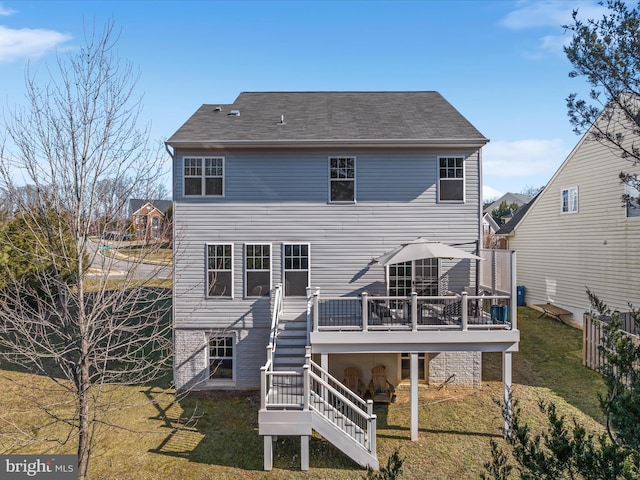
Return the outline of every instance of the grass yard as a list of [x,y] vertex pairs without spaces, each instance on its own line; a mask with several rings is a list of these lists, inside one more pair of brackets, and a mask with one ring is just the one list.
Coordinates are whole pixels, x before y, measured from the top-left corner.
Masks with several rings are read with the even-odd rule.
[[[91,471],[93,479],[194,479],[360,479],[365,472],[322,438],[313,436],[310,446],[310,471],[300,473],[299,442],[297,438],[279,438],[274,451],[274,471],[262,472],[262,439],[258,434],[257,415],[259,404],[258,392],[193,394],[177,401],[172,392],[156,387],[121,387],[111,394],[126,407],[110,415],[108,420],[123,428],[100,430],[98,446],[92,458]],[[378,455],[382,465],[397,447],[404,462],[404,479],[455,479],[478,478],[490,456],[489,440],[501,438],[502,420],[497,402],[502,395],[500,354],[485,354],[483,388],[479,390],[421,389],[419,413],[420,437],[417,442],[410,442],[408,390],[398,390],[398,402],[386,407],[375,407],[378,418]],[[556,402],[561,412],[574,416],[590,430],[602,430],[597,394],[604,386],[599,375],[581,366],[582,332],[546,317],[538,319],[539,312],[521,307],[519,311],[519,326],[522,334],[521,351],[514,356],[514,395],[531,426],[538,425],[543,421],[536,404],[540,398]],[[43,418],[31,412],[9,381],[0,380],[1,421],[20,419],[24,428],[32,427]],[[7,375],[41,385],[45,380],[39,378],[27,379],[25,374],[4,371]],[[32,445],[19,451],[44,453],[43,446]],[[0,448],[8,444],[0,437]],[[7,433],[3,425],[0,435]],[[73,447],[65,450],[72,454]]]

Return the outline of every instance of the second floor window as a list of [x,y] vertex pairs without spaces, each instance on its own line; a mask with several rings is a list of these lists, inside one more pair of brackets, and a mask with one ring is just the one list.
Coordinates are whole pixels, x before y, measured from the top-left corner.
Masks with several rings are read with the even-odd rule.
[[640,217],[640,202],[639,204],[640,191],[633,185],[625,184],[626,211],[626,217]]
[[438,190],[438,197],[439,201],[464,202],[464,157],[439,157],[439,172],[438,177],[439,181]]
[[578,211],[578,190],[576,186],[571,188],[561,190],[561,213],[574,213]]
[[232,298],[233,294],[232,287],[233,283],[232,266],[232,244],[207,244],[207,293],[209,297],[219,297]]
[[330,183],[330,202],[355,202],[355,157],[329,157]]
[[224,163],[224,158],[220,157],[184,157],[184,196],[223,196]]

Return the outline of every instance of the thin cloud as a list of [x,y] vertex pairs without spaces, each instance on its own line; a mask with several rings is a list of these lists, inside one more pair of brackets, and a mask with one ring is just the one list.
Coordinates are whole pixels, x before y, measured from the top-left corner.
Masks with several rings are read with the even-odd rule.
[[508,142],[504,141],[491,142],[483,148],[483,172],[485,176],[502,177],[524,177],[536,175],[552,175],[568,154],[570,150],[561,139],[544,140],[538,139],[526,139]]
[[18,29],[11,29],[0,25],[0,62],[8,62],[23,58],[37,58],[53,50],[59,45],[71,39],[71,35],[44,29],[30,29],[26,28]]
[[482,192],[483,196],[483,200],[486,201],[490,199],[496,199],[501,197],[506,192],[502,192],[492,187],[487,185],[483,185]]
[[0,16],[8,16],[13,14],[17,12],[16,11],[5,7],[0,3]]
[[519,7],[507,14],[501,22],[504,27],[514,30],[520,30],[533,28],[554,27],[559,27],[571,23],[571,15],[574,10],[578,10],[580,18],[600,18],[607,10],[607,8],[597,4],[597,1],[583,1],[537,0],[535,1],[524,1],[518,3]]

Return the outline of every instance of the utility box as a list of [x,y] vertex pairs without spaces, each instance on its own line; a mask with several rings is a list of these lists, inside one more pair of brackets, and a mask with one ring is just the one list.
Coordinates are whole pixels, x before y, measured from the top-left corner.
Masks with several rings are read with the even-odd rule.
[[525,306],[525,286],[517,286],[517,306]]
[[491,319],[492,323],[508,323],[508,305],[491,305]]

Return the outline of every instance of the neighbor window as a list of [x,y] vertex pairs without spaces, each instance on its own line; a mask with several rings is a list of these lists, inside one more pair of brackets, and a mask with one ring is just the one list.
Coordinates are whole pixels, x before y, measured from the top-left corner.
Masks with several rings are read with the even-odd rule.
[[227,335],[223,336],[211,336],[209,339],[209,379],[222,380],[234,380],[233,370],[234,360],[234,353],[235,337],[232,335]]
[[355,202],[355,157],[332,157],[329,159],[330,179],[330,202]]
[[246,271],[245,284],[245,296],[252,297],[269,296],[271,285],[271,247],[267,244],[249,244],[245,246],[245,267]]
[[439,175],[438,173],[439,185],[438,191],[439,197],[439,201],[453,201],[460,202],[464,201],[464,157],[439,157]]
[[207,244],[207,292],[209,297],[232,297],[232,244]]
[[220,157],[184,157],[184,196],[223,196],[223,191],[224,163],[224,158]]
[[306,289],[309,284],[309,244],[284,244],[283,249],[284,276],[285,282],[285,296],[306,296]]
[[561,193],[561,213],[573,213],[578,211],[578,191],[577,187],[571,187],[573,188],[563,189]]
[[640,196],[640,192],[635,186],[631,185],[625,184],[626,209],[626,217],[640,217],[640,204],[638,200]]

